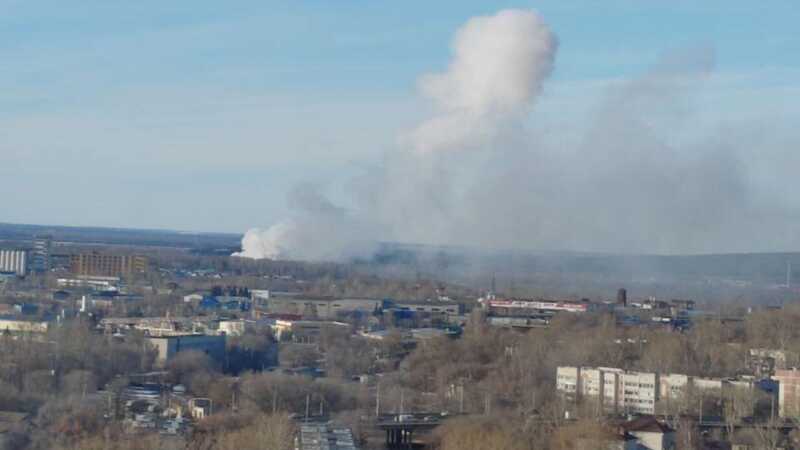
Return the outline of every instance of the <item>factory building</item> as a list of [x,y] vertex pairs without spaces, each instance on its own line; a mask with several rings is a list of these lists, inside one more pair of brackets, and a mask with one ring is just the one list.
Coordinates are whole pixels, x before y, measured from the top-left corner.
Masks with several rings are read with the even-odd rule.
[[344,315],[355,313],[369,315],[389,305],[379,299],[355,298],[306,297],[271,297],[267,302],[264,312],[271,314],[288,314],[323,320],[332,320]]
[[157,350],[156,365],[163,366],[180,352],[191,351],[195,351],[203,353],[207,355],[213,360],[220,364],[224,362],[226,353],[226,335],[179,334],[171,335],[152,336],[146,338],[147,342]]
[[13,273],[21,277],[26,275],[27,271],[27,254],[25,251],[17,250],[0,250],[0,272],[6,272]]

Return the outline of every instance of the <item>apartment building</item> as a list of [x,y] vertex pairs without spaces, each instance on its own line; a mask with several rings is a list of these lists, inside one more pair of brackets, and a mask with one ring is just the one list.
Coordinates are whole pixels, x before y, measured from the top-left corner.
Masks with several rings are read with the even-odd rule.
[[641,414],[655,414],[656,402],[658,398],[659,386],[659,378],[656,373],[636,372],[624,372],[619,375],[621,379],[618,383],[618,389],[622,390],[621,400],[622,410],[626,412],[631,412]]
[[781,369],[775,370],[775,374],[773,378],[779,382],[778,396],[779,404],[779,416],[785,418],[795,418],[800,417],[800,369],[793,368],[791,369]]
[[595,398],[600,402],[600,406],[606,411],[625,412],[644,414],[654,414],[658,392],[658,377],[652,373],[626,371],[615,368],[558,367],[557,372],[557,390],[575,399],[580,398]]
[[[605,411],[642,414],[655,414],[660,400],[672,402],[676,405],[688,400],[693,392],[719,391],[730,388],[754,388],[753,380],[742,380],[694,377],[681,374],[662,374],[646,372],[625,371],[617,368],[565,367],[557,367],[557,390],[571,400],[596,398]],[[798,389],[798,401],[800,406],[800,389]],[[800,375],[798,375],[798,386],[800,386]]]
[[70,260],[70,264],[71,272],[79,276],[127,277],[131,276],[138,273],[143,273],[147,271],[148,263],[147,258],[143,256],[129,255],[117,255],[98,253],[94,252],[81,254],[71,255]]

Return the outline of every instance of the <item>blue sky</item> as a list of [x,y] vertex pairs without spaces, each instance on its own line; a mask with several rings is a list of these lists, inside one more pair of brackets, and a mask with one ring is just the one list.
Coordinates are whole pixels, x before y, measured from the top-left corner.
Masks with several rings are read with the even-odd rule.
[[397,142],[397,136],[425,118],[430,106],[415,93],[418,76],[446,67],[452,35],[468,18],[511,7],[537,9],[558,36],[560,44],[554,73],[532,119],[561,124],[577,123],[608,84],[644,73],[666,52],[689,48],[714,49],[717,68],[699,102],[704,125],[759,120],[786,124],[787,134],[800,117],[797,96],[800,91],[800,35],[795,31],[800,15],[796,2],[696,1],[436,1],[156,1],[88,0],[79,2],[0,0],[0,186],[4,192],[0,222],[114,226],[241,232],[252,226],[272,224],[285,214],[285,194],[295,183],[314,180],[334,191],[353,173],[367,168]]

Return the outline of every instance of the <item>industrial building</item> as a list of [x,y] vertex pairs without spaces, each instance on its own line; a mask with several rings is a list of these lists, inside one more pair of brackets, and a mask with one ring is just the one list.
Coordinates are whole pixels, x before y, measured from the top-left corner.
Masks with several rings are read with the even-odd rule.
[[514,316],[527,315],[542,312],[563,312],[582,313],[595,310],[601,305],[584,300],[580,301],[558,300],[511,299],[492,298],[487,300],[485,305],[493,313],[503,316]]
[[93,252],[93,253],[76,254],[70,256],[70,268],[72,273],[79,276],[127,277],[147,271],[148,263],[147,258],[143,256],[131,255],[116,255]]
[[179,353],[185,351],[197,351],[206,354],[213,360],[219,363],[224,362],[226,353],[226,337],[222,335],[180,334],[173,335],[151,336],[146,338],[147,342],[157,350],[156,365],[163,366]]
[[326,320],[331,320],[347,314],[371,314],[387,306],[388,302],[379,299],[357,298],[306,297],[278,297],[272,296],[266,301],[265,312],[272,314],[283,314],[300,315],[305,317]]
[[413,311],[418,313],[439,314],[451,316],[464,314],[464,306],[460,303],[436,301],[437,302],[415,301],[398,301],[394,303],[393,307],[399,310],[404,310]]
[[16,275],[21,277],[26,275],[27,271],[28,258],[27,257],[27,252],[20,250],[0,250],[0,272],[14,273]]
[[0,317],[0,332],[19,333],[46,333],[49,328],[49,322],[43,321],[27,320],[14,317]]

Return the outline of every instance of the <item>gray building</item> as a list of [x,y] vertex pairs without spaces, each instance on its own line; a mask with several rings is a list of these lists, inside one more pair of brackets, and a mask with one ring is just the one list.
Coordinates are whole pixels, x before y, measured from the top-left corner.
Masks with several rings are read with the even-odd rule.
[[191,334],[178,334],[174,335],[152,336],[145,339],[157,350],[156,365],[163,366],[180,352],[189,351],[196,351],[208,355],[211,359],[220,364],[224,362],[226,354],[226,337],[222,335],[217,336],[213,335]]
[[52,239],[50,236],[38,236],[33,240],[32,263],[32,269],[34,272],[41,273],[48,272],[51,267],[51,261]]
[[342,315],[357,312],[369,314],[383,306],[383,301],[378,299],[356,298],[303,297],[296,298],[272,297],[266,303],[266,312],[276,314],[289,314],[325,320],[333,320]]

